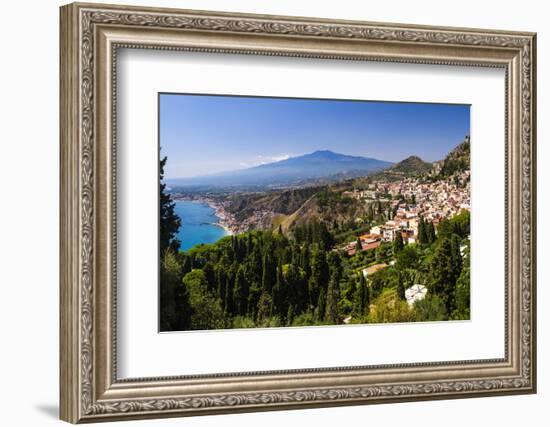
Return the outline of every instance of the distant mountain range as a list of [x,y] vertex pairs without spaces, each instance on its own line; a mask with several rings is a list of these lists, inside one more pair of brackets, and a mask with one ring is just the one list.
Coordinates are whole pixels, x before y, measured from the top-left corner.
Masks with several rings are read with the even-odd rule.
[[327,150],[320,150],[315,152],[245,169],[219,173],[189,178],[167,179],[167,184],[173,187],[241,187],[245,186],[260,187],[273,187],[304,184],[310,182],[326,182],[368,175],[391,167],[393,163],[372,158],[345,155]]

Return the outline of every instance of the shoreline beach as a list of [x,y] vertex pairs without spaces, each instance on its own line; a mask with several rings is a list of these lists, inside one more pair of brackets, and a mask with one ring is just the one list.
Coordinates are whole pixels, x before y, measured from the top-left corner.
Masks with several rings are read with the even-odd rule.
[[197,203],[205,205],[209,207],[214,210],[214,216],[219,220],[215,223],[210,224],[221,228],[225,231],[226,235],[232,235],[236,234],[236,230],[234,228],[231,223],[234,222],[230,219],[230,216],[220,204],[208,198],[202,197],[198,197],[196,198],[187,196],[183,196],[172,195],[174,202],[180,201]]

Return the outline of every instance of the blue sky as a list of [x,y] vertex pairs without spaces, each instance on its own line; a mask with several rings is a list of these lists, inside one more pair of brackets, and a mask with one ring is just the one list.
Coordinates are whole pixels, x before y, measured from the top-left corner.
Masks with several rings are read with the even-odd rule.
[[165,171],[165,178],[189,177],[250,167],[319,150],[329,150],[344,154],[368,157],[397,162],[411,155],[417,155],[428,162],[441,159],[470,133],[470,106],[464,105],[327,100],[174,94],[160,94],[160,134],[161,156],[169,156]]

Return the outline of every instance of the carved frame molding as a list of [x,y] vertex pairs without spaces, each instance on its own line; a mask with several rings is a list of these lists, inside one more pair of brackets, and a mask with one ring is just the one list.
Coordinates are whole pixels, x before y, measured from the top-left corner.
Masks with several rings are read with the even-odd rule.
[[[200,414],[474,396],[504,393],[531,393],[536,390],[535,289],[536,248],[535,123],[535,34],[523,33],[312,19],[84,4],[71,4],[61,9],[61,419],[74,422]],[[509,259],[507,308],[506,357],[502,360],[457,362],[393,366],[341,368],[183,378],[139,379],[119,382],[116,377],[116,290],[110,279],[116,279],[116,234],[113,230],[116,223],[114,172],[117,157],[113,149],[116,126],[116,50],[122,47],[342,59],[505,67],[507,71],[507,206],[507,227],[511,235],[506,255]]]

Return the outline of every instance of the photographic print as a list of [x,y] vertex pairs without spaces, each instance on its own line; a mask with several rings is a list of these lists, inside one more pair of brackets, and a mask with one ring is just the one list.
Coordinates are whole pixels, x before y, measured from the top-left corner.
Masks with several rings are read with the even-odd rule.
[[335,325],[466,320],[470,318],[470,105],[448,104],[159,93],[159,212],[159,326],[161,332],[197,330]]

